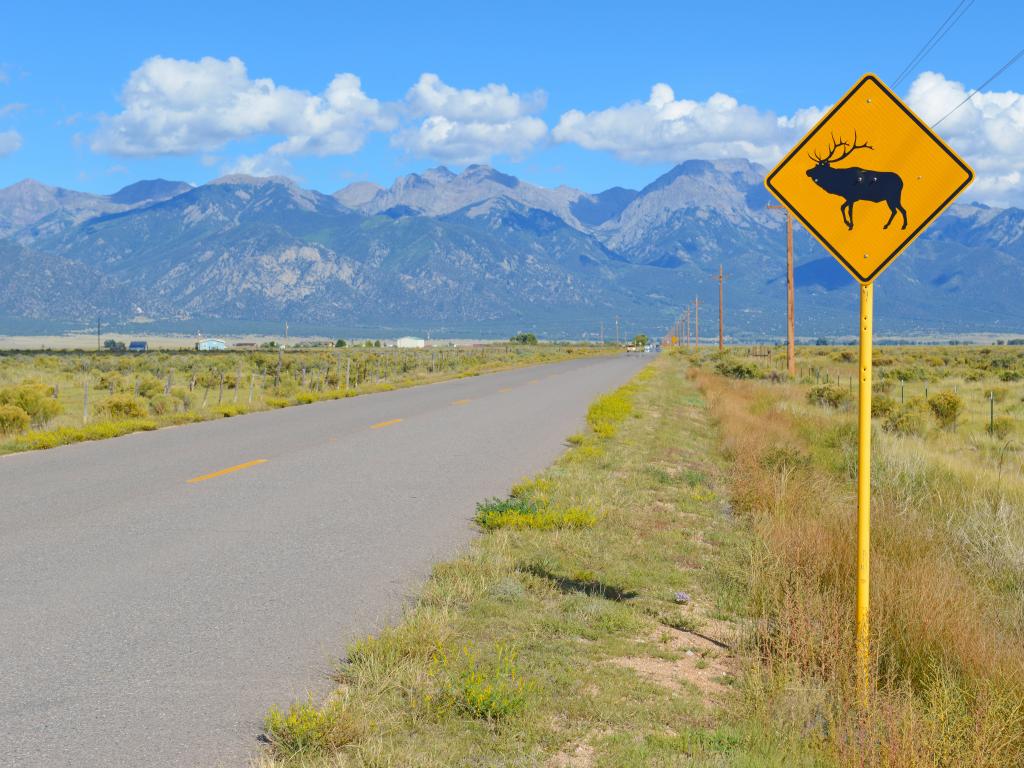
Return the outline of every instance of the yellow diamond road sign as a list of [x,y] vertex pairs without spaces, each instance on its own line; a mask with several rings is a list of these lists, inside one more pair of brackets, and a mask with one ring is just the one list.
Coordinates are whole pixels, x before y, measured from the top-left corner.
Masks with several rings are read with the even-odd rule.
[[766,186],[861,283],[869,283],[973,181],[973,171],[874,75],[867,74],[826,114],[766,178]]

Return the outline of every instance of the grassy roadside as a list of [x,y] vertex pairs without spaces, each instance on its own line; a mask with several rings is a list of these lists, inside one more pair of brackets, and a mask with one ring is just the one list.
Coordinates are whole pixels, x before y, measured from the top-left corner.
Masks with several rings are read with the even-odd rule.
[[773,756],[771,740],[728,714],[735,698],[737,621],[746,610],[747,540],[743,523],[732,517],[714,489],[722,477],[703,403],[681,360],[662,355],[630,384],[592,404],[587,433],[569,438],[573,447],[548,471],[515,487],[509,500],[483,502],[477,515],[485,530],[463,557],[437,567],[418,600],[399,624],[353,645],[336,673],[337,687],[329,701],[300,703],[268,714],[267,731],[272,744],[257,762],[263,768],[293,766],[710,766],[797,765]]
[[[995,459],[992,448],[961,440],[946,428],[936,435],[904,434],[889,429],[885,414],[876,414],[872,486],[872,644],[875,684],[866,708],[861,707],[852,681],[854,649],[856,423],[849,398],[837,406],[820,397],[820,386],[725,378],[696,368],[692,373],[703,392],[732,470],[728,486],[736,511],[751,526],[750,619],[740,696],[741,718],[774,735],[777,750],[816,755],[840,766],[1024,766],[1024,535],[1024,479],[1014,467],[1017,449],[1007,442]],[[742,372],[712,354],[698,360],[740,377]]]
[[[361,350],[342,354],[303,352],[289,353],[279,369],[276,355],[261,353],[152,354],[147,356],[99,353],[31,354],[0,354],[0,455],[120,436],[125,434],[242,415],[250,413],[405,388],[517,368],[615,353],[619,350],[585,346],[545,345],[534,347],[500,347],[465,350],[402,350],[400,355]],[[91,381],[87,396],[83,384]]]
[[711,372],[717,356],[661,355],[629,385],[591,406],[588,432],[568,438],[572,447],[550,470],[513,488],[510,498],[483,502],[477,512],[483,533],[463,558],[437,567],[419,599],[399,624],[350,648],[329,701],[302,703],[268,714],[269,749],[256,761],[259,768],[339,766],[541,766],[545,768],[647,766],[1024,766],[1024,472],[1011,470],[1016,462],[943,434],[930,437],[878,431],[873,464],[873,637],[875,691],[863,709],[853,688],[853,652],[855,427],[850,409],[823,406],[803,384],[731,379]]

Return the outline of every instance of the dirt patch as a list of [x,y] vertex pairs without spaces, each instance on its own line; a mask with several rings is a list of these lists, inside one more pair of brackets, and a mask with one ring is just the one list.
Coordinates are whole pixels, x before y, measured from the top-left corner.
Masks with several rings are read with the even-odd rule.
[[609,663],[631,669],[641,676],[670,690],[678,691],[690,686],[700,692],[705,704],[714,703],[728,688],[722,680],[733,674],[735,659],[724,641],[719,640],[712,632],[722,633],[728,625],[724,622],[715,622],[725,626],[710,628],[705,632],[694,633],[668,627],[659,628],[652,636],[641,641],[649,647],[654,644],[665,651],[681,655],[676,659],[667,659],[654,656],[630,656],[611,659]]
[[570,746],[553,756],[547,764],[548,768],[591,768],[594,763],[595,749],[587,743],[579,743]]

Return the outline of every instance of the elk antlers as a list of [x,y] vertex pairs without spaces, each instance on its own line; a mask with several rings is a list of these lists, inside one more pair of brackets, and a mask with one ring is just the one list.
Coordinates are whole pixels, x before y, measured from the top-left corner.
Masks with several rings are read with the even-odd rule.
[[[867,143],[857,144],[857,135],[855,130],[852,146],[841,137],[837,142],[832,134],[830,148],[827,156],[822,159],[817,152],[808,155],[811,159],[818,163],[829,165],[832,163],[841,161],[847,157],[855,150],[865,148],[873,150],[874,148]],[[843,147],[841,156],[834,157],[836,151]]]

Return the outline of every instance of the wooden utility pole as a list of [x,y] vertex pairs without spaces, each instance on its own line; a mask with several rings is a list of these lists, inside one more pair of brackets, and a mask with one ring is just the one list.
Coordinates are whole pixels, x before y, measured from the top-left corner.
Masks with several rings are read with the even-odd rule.
[[604,344],[604,332],[603,319],[600,324],[600,342],[603,347]]
[[685,311],[685,344],[688,349],[690,340],[690,307],[687,307]]
[[724,352],[724,314],[723,309],[724,287],[724,280],[725,278],[722,265],[720,265],[719,275],[715,278],[719,283],[719,350]]
[[769,209],[785,210],[786,216],[787,252],[787,362],[789,375],[795,377],[796,373],[795,352],[795,321],[794,298],[794,287],[793,226],[792,214],[782,205],[767,205]]
[[694,344],[695,351],[699,349],[699,303],[700,305],[699,297],[695,297],[694,308]]
[[616,338],[616,345],[620,344],[619,343],[619,320],[618,316],[615,316]]

